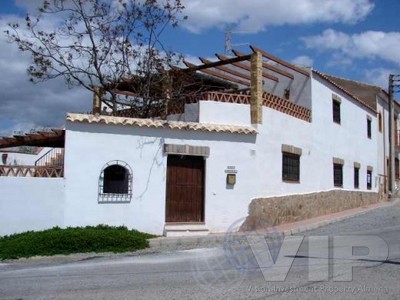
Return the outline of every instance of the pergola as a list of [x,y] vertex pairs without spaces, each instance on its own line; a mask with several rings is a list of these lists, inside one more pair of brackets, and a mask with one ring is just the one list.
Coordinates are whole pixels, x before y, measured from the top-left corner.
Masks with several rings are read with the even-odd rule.
[[257,53],[261,54],[263,58],[262,67],[262,79],[270,81],[274,83],[278,83],[282,77],[292,80],[295,78],[294,72],[302,76],[311,77],[308,71],[287,62],[254,46],[249,46],[253,53],[251,54],[245,54],[236,50],[232,50],[236,57],[230,57],[220,54],[215,54],[218,60],[213,62],[207,59],[200,57],[199,58],[203,64],[199,65],[184,61],[187,67],[186,71],[198,71],[211,76],[247,87],[251,87],[251,74],[252,70],[251,65],[251,59],[253,54]]
[[4,137],[0,138],[0,148],[7,148],[23,146],[47,147],[58,148],[63,148],[65,140],[65,130],[61,129],[53,129],[50,131],[39,131],[34,133],[30,133],[23,135],[15,135],[12,137]]

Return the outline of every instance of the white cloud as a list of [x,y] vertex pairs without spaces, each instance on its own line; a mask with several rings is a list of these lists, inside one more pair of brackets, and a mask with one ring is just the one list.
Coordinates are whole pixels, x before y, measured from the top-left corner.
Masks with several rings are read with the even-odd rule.
[[[26,131],[31,127],[58,127],[64,124],[66,112],[86,112],[90,110],[91,102],[91,96],[84,88],[68,89],[63,79],[56,79],[44,83],[34,84],[30,83],[26,70],[30,62],[30,56],[19,51],[16,45],[10,44],[5,35],[1,33],[0,37],[0,67],[2,71],[2,75],[0,79],[0,134],[13,131]],[[12,19],[5,17],[0,20],[0,33],[7,29],[7,22]]]
[[365,73],[365,78],[366,82],[379,86],[385,89],[386,91],[388,88],[388,79],[390,74],[400,74],[400,70],[398,69],[374,68],[376,69],[367,70]]
[[268,26],[288,24],[307,24],[320,22],[341,23],[355,23],[365,18],[373,10],[374,6],[371,0],[278,0],[254,0],[250,1],[236,0],[184,0],[185,9],[184,12],[189,18],[184,26],[193,32],[201,32],[202,30],[229,25],[234,25],[235,29],[248,32],[257,32],[265,30]]
[[398,50],[400,47],[400,32],[393,32],[371,31],[351,35],[330,29],[324,31],[321,35],[306,37],[302,38],[308,48],[317,49],[323,51],[332,51],[337,55],[341,55],[345,58],[364,58],[375,59],[377,58],[400,65],[400,51]]
[[292,60],[291,62],[292,64],[307,67],[312,67],[314,62],[312,58],[308,56],[306,56],[302,55],[304,56],[299,56]]

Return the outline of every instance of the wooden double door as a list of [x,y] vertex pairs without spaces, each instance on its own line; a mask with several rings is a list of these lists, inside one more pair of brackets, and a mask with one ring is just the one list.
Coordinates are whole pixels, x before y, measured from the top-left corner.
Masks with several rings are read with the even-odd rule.
[[168,155],[167,164],[167,176],[166,199],[166,222],[204,222],[204,193],[205,171],[205,162],[204,157],[179,155]]

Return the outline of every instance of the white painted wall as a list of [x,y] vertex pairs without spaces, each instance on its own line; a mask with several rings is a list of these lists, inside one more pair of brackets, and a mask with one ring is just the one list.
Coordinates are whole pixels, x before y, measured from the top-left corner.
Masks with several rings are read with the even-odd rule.
[[[377,191],[376,177],[378,168],[377,164],[378,150],[377,145],[378,138],[377,129],[377,118],[375,114],[360,104],[351,99],[339,90],[333,87],[328,87],[316,76],[312,83],[313,104],[313,142],[319,163],[315,167],[317,168],[326,165],[332,165],[332,156],[345,159],[344,172],[344,189],[353,189],[353,165],[355,161],[361,163],[360,176],[360,190],[366,190],[366,181],[367,165],[372,166],[374,179],[372,191]],[[339,125],[332,121],[332,93],[335,93],[342,98],[341,109],[341,124]],[[367,116],[372,117],[372,136],[370,140],[367,136]],[[331,176],[330,182],[333,183],[333,173],[332,168],[328,168],[320,174],[326,177]],[[329,183],[323,184],[328,187]]]
[[8,151],[5,149],[1,151],[0,152],[0,164],[4,164],[1,160],[1,155],[3,154],[7,154],[8,156],[6,164],[9,165],[22,165],[33,166],[35,163],[35,161],[52,148],[47,147],[40,149],[40,152],[31,154],[29,153],[24,153],[18,152]]
[[32,230],[41,230],[64,225],[63,219],[64,201],[64,179],[60,178],[38,178],[16,177],[0,177],[0,189],[1,193],[0,202],[0,236]]
[[250,126],[251,124],[250,105],[244,104],[226,103],[211,101],[199,101],[199,123],[218,124],[239,125],[246,126]]
[[[313,80],[312,88],[315,99],[313,103],[313,122],[309,123],[292,117],[269,108],[263,107],[264,124],[258,126],[258,136],[253,136],[117,126],[113,125],[67,123],[65,165],[66,189],[65,226],[96,225],[102,223],[113,225],[123,225],[143,231],[162,235],[165,221],[166,175],[167,156],[163,152],[163,144],[184,144],[210,147],[210,155],[206,160],[205,225],[212,232],[226,231],[232,223],[247,216],[249,202],[256,197],[263,197],[334,190],[332,157],[337,157],[345,160],[343,190],[354,190],[353,174],[355,161],[361,163],[360,178],[360,191],[367,191],[366,184],[367,165],[373,166],[375,177],[377,168],[377,132],[372,130],[372,139],[367,138],[367,116],[373,117],[372,128],[376,128],[376,118],[374,114],[335,89],[327,87],[318,80]],[[106,163],[114,160],[122,160],[129,164],[133,171],[133,198],[130,204],[99,204],[97,200],[98,194],[98,179],[101,171]],[[199,101],[199,120],[203,123],[213,123],[243,125],[250,125],[250,105],[206,101]],[[302,148],[300,182],[296,184],[282,182],[282,144],[287,144]],[[332,121],[332,92],[342,97],[341,112],[342,123],[338,125]],[[237,183],[233,188],[226,185],[226,166],[235,166],[237,170]],[[374,181],[372,191],[378,191]]]
[[382,113],[382,132],[379,132],[378,125],[376,130],[378,137],[378,155],[377,160],[378,170],[378,174],[384,175],[388,175],[387,164],[386,160],[389,156],[389,118],[388,105],[386,101],[378,96],[377,107],[377,111]]
[[[248,204],[255,191],[251,176],[255,161],[250,150],[254,148],[255,136],[197,132],[115,126],[67,123],[65,162],[66,192],[65,219],[65,226],[97,225],[103,223],[111,225],[123,225],[143,231],[162,235],[165,223],[166,172],[167,157],[163,152],[164,143],[197,145],[210,147],[210,155],[206,161],[206,207],[205,214],[208,227],[213,231],[221,231],[225,229],[233,222],[247,213]],[[103,166],[108,162],[113,160],[122,160],[129,164],[133,171],[133,197],[130,204],[98,204],[98,179]],[[228,165],[235,165],[238,170],[238,182],[232,190],[227,187],[225,170]],[[227,211],[227,207],[233,208]]]

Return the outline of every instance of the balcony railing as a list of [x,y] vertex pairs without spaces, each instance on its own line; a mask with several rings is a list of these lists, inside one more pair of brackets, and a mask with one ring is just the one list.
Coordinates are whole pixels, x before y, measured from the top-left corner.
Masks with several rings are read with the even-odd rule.
[[37,177],[58,178],[63,177],[63,170],[64,170],[63,166],[26,166],[4,165],[0,165],[0,176],[13,177]]
[[[262,96],[262,105],[281,112],[296,118],[309,122],[311,122],[311,110],[305,107],[303,107],[288,100],[279,97],[270,93],[264,92]],[[213,101],[230,103],[243,104],[250,104],[250,95],[248,92],[243,94],[233,94],[218,92],[206,92],[186,98],[186,103],[196,103],[201,100],[204,101]],[[178,105],[169,107],[168,111],[172,114],[179,114],[184,112],[184,107],[183,103],[179,103]]]

